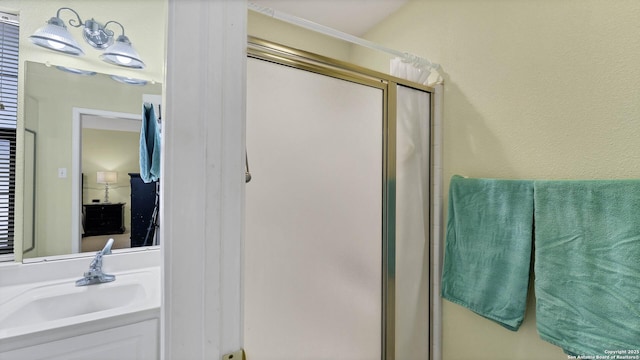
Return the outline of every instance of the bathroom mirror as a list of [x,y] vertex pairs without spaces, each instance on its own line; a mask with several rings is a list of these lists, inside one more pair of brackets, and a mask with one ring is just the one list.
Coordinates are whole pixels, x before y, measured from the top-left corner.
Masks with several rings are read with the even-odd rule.
[[[79,74],[72,69],[28,61],[25,66],[24,118],[25,132],[25,188],[23,258],[64,255],[77,252],[98,251],[110,236],[116,238],[114,249],[153,244],[153,234],[142,240],[151,224],[149,217],[140,220],[135,206],[154,210],[156,198],[156,183],[136,185],[143,182],[134,174],[139,173],[140,135],[143,101],[153,103],[157,115],[163,87],[160,83],[132,84],[128,80],[98,73]],[[137,199],[138,203],[132,202],[132,195]]]
[[[105,186],[109,185],[109,201],[130,203],[130,195],[126,193],[129,180],[129,173],[117,171],[117,183],[98,183],[98,172],[109,173],[119,164],[117,155],[112,155],[110,163],[101,164],[96,160],[82,175],[74,176],[74,163],[80,163],[82,143],[76,144],[71,140],[80,138],[85,118],[100,118],[91,120],[94,133],[104,130],[94,123],[131,123],[130,117],[142,115],[142,94],[161,95],[166,55],[166,23],[168,11],[168,0],[114,0],[107,2],[79,0],[2,0],[3,11],[19,14],[19,47],[18,126],[16,160],[16,199],[15,260],[29,262],[48,260],[81,251],[83,203],[104,202]],[[75,11],[83,21],[94,19],[103,24],[115,20],[126,29],[126,35],[145,64],[144,69],[132,69],[103,61],[104,50],[94,49],[83,37],[83,28],[70,26],[69,21],[76,18]],[[84,55],[74,56],[35,45],[29,38],[47,23],[62,8],[70,8],[59,13],[69,32],[83,50]],[[103,136],[94,134],[95,153],[103,154],[114,150],[126,151],[123,147]],[[120,83],[109,78],[111,74],[151,81],[145,86],[136,86]],[[92,76],[82,76],[61,71],[55,65],[98,72]],[[116,33],[125,31],[114,22],[108,27]],[[128,224],[129,210],[125,208],[125,233],[130,229]],[[33,88],[34,84],[46,85],[46,89]],[[80,135],[72,136],[74,130]],[[84,140],[92,138],[89,133]]]

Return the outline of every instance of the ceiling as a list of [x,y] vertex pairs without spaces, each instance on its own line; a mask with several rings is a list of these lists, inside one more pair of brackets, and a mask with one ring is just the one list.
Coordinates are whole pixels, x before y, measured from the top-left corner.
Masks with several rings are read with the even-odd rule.
[[312,21],[316,23],[330,27],[355,36],[362,36],[371,28],[405,4],[409,0],[249,0],[257,5],[269,8]]

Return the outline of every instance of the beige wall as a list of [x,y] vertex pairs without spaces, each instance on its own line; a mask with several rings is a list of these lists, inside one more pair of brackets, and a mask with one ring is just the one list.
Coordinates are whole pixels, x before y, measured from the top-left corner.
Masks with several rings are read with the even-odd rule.
[[[445,81],[444,106],[444,173],[445,183],[454,173],[474,177],[556,179],[627,178],[640,176],[640,153],[637,140],[640,134],[640,102],[637,94],[640,87],[640,46],[638,20],[640,16],[640,2],[633,0],[561,0],[555,1],[503,0],[413,0],[368,34],[367,38],[390,47],[424,56],[441,64]],[[567,358],[560,349],[540,340],[536,332],[532,298],[522,329],[513,333],[450,302],[444,302],[444,360],[495,359],[550,359],[563,360]]]
[[330,37],[274,19],[270,17],[253,11],[248,11],[248,35],[253,36],[302,50],[316,53],[336,59],[347,61],[350,57],[350,44],[346,42]]

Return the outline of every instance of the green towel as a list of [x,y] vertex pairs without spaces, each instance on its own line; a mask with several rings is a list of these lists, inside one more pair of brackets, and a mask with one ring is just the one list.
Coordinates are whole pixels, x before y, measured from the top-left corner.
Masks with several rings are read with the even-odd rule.
[[518,329],[524,318],[530,269],[533,219],[533,181],[481,179],[466,179],[459,176],[453,176],[450,183],[448,216],[445,253],[442,277],[442,297],[463,306],[514,331]]
[[613,351],[640,351],[640,180],[586,181],[535,181],[535,281],[537,326],[540,338],[564,348],[565,352],[593,357],[611,355]]
[[160,177],[160,171],[161,139],[160,132],[153,104],[148,103],[144,103],[142,107],[142,122],[140,136],[139,163],[140,167],[140,176],[144,183],[148,183],[158,181]]

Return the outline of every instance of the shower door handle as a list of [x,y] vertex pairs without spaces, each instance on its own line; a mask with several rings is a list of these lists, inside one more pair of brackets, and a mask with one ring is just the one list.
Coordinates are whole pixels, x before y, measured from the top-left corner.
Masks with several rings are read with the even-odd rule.
[[245,158],[246,162],[245,167],[245,182],[247,183],[251,181],[251,174],[249,170],[248,155],[246,149],[245,152]]

